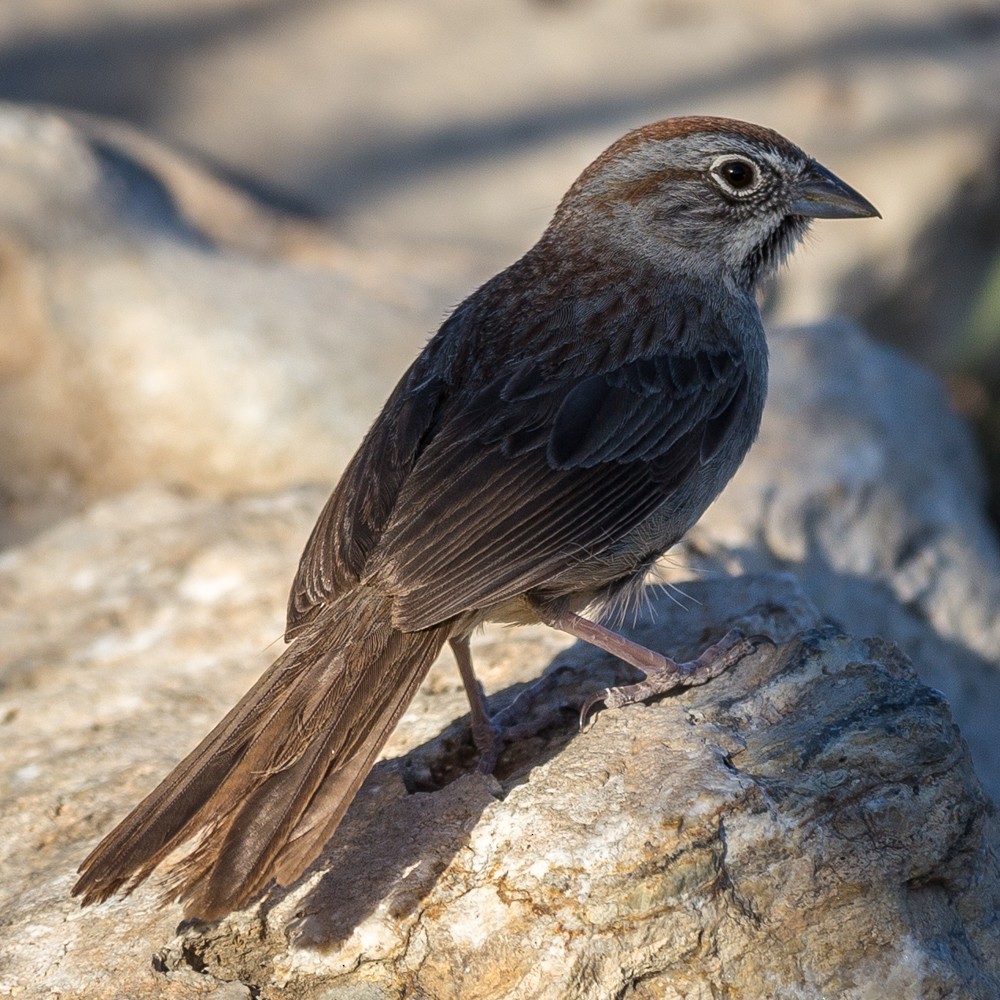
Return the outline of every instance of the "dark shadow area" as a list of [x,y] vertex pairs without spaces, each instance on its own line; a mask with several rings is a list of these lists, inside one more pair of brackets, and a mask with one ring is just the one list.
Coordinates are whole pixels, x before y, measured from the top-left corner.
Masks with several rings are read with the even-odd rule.
[[[529,710],[544,721],[537,736],[510,744],[490,777],[477,772],[478,753],[473,745],[468,714],[454,721],[436,737],[403,757],[376,765],[314,869],[325,870],[320,881],[304,900],[288,929],[289,941],[297,946],[330,949],[350,938],[351,932],[379,906],[386,905],[388,914],[396,920],[415,910],[465,843],[485,807],[528,779],[532,770],[555,757],[579,732],[578,709],[589,693],[618,682],[635,679],[636,673],[620,662],[576,645],[553,659],[542,674],[552,682],[545,696]],[[501,710],[531,685],[517,683],[489,698],[492,713]],[[278,888],[266,899],[265,909],[276,905],[288,893]]]
[[173,194],[161,178],[145,165],[112,144],[91,139],[90,146],[103,169],[103,179],[110,198],[119,208],[123,217],[135,225],[169,235],[183,242],[206,249],[213,247],[211,239],[184,217]]
[[239,6],[224,10],[209,10],[180,17],[145,18],[130,22],[124,18],[111,20],[101,28],[71,29],[0,48],[0,100],[48,104],[124,119],[147,128],[154,128],[160,112],[175,98],[170,85],[178,60],[240,35],[256,33],[293,15],[301,9],[328,4],[331,0],[248,0]]
[[908,269],[891,287],[878,287],[870,268],[858,269],[847,278],[839,297],[845,303],[861,301],[870,303],[859,318],[866,329],[876,332],[881,340],[892,345],[936,371],[956,371],[976,357],[977,345],[962,342],[961,336],[968,326],[970,314],[1000,246],[1000,127],[992,156],[987,156],[976,172],[962,180],[949,203],[918,233],[907,253]]
[[[1000,265],[1000,128],[991,154],[958,186],[952,199],[918,234],[907,251],[908,268],[888,286],[877,284],[879,278],[871,269],[859,268],[848,277],[838,295],[846,313],[858,301],[869,303],[858,319],[868,331],[947,379],[953,404],[975,426],[990,483],[989,513],[994,525],[1000,525],[1000,323],[992,329],[977,328],[974,313],[987,296],[998,294],[991,286]],[[993,302],[992,315],[1000,315],[1000,306]]]

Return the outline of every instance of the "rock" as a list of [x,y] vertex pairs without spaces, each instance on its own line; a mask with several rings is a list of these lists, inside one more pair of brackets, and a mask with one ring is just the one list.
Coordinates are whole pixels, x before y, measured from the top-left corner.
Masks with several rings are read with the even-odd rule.
[[250,198],[150,139],[113,123],[0,104],[0,451],[5,456],[0,471],[0,541],[22,538],[96,498],[148,483],[165,483],[214,497],[273,489],[311,480],[330,483],[349,458],[378,406],[439,316],[430,288],[339,247],[315,222],[283,214]]
[[[92,845],[231,705],[277,652],[287,580],[327,489],[306,489],[226,502],[146,487],[100,503],[0,557],[0,592],[5,608],[0,709],[0,810],[8,820],[0,887],[5,926],[0,993],[45,987],[68,995],[107,996],[391,996],[566,996],[567,982],[580,995],[793,997],[997,996],[995,814],[973,773],[965,746],[940,696],[916,682],[894,639],[953,701],[979,767],[996,788],[995,752],[990,738],[996,689],[996,547],[979,511],[982,483],[967,431],[946,409],[940,384],[844,324],[774,334],[772,396],[760,441],[735,481],[663,571],[679,588],[656,602],[661,624],[641,623],[639,639],[685,656],[734,625],[769,631],[782,642],[697,691],[600,717],[581,735],[571,706],[542,736],[507,750],[494,781],[476,778],[461,683],[447,656],[435,666],[322,861],[301,884],[213,927],[174,932],[179,908],[158,908],[155,886],[82,912],[68,896],[75,868]],[[546,629],[492,630],[475,640],[478,670],[500,705],[551,662],[548,707],[573,703],[616,678],[609,659]],[[803,589],[774,570],[793,568]]]
[[[207,933],[189,932],[167,947],[167,955],[260,987],[317,988],[329,977],[338,996],[530,997],[860,997],[995,996],[1000,984],[1000,944],[991,917],[1000,898],[996,861],[984,844],[987,805],[942,698],[917,682],[898,650],[878,640],[855,641],[822,624],[787,577],[694,585],[699,611],[663,610],[661,625],[640,629],[642,638],[691,654],[738,608],[738,623],[782,637],[780,648],[732,671],[719,683],[646,708],[604,713],[586,733],[567,733],[518,767],[501,769],[499,784],[470,775],[434,793],[405,794],[403,783],[384,778],[332,843],[314,880],[250,923],[264,940],[268,971],[261,977],[261,955],[240,953],[249,932],[244,915]],[[604,684],[609,664],[601,654],[575,647],[551,668],[565,673],[560,687],[572,700],[596,680]]]
[[[447,656],[433,669],[344,825],[307,881],[217,925],[173,934],[177,908],[158,909],[153,889],[82,912],[67,894],[85,852],[232,704],[276,653],[287,584],[316,512],[379,402],[433,324],[434,282],[412,283],[388,258],[349,252],[308,220],[287,218],[137,134],[94,120],[0,107],[0,440],[7,540],[55,526],[0,556],[4,632],[0,656],[0,811],[9,819],[0,882],[5,927],[0,993],[46,988],[66,995],[373,996],[566,996],[567,983],[581,996],[997,996],[995,819],[941,698],[915,681],[896,642],[924,680],[945,692],[988,790],[1000,796],[994,708],[1000,701],[1000,554],[982,513],[983,482],[972,444],[937,382],[841,321],[772,335],[773,387],[761,439],[737,479],[664,569],[686,611],[660,600],[661,625],[638,628],[651,644],[686,655],[735,624],[770,630],[783,642],[702,689],[644,708],[605,713],[580,736],[570,708],[541,737],[508,750],[495,781],[476,778],[460,682]],[[552,660],[549,709],[613,682],[611,662],[548,630],[528,629],[477,637],[477,667],[501,702]],[[322,488],[284,488],[314,478]]]
[[773,373],[761,436],[737,476],[691,534],[689,544],[704,557],[703,567],[731,572],[793,570],[816,605],[855,635],[879,635],[901,645],[924,681],[943,691],[970,746],[980,774],[994,798],[1000,802],[1000,746],[996,738],[996,709],[1000,699],[1000,548],[984,513],[986,488],[969,428],[950,410],[942,383],[889,349],[877,346],[846,321],[832,321],[816,327],[774,331],[770,337]]
[[214,926],[173,932],[180,907],[159,908],[155,886],[84,911],[67,894],[84,853],[241,693],[276,650],[266,647],[280,632],[286,572],[322,498],[314,490],[226,503],[147,490],[100,504],[4,557],[0,569],[13,627],[5,638],[1,811],[9,819],[0,882],[5,927],[0,987],[12,995],[44,988],[67,995],[377,997],[709,996],[738,989],[739,997],[993,997],[1000,986],[997,864],[986,837],[990,808],[943,698],[917,681],[901,652],[881,639],[852,639],[823,619],[788,574],[688,582],[684,609],[664,594],[634,630],[637,639],[686,657],[733,625],[770,633],[779,641],[706,686],[649,705],[602,713],[580,734],[574,708],[584,695],[629,673],[602,653],[542,629],[492,630],[477,640],[477,660],[499,706],[546,667],[552,685],[540,712],[567,705],[542,735],[510,749],[493,779],[476,776],[460,683],[447,656],[435,668],[319,863],[300,884]]
[[[82,911],[69,896],[76,868],[97,832],[108,829],[235,701],[280,649],[287,586],[298,554],[325,497],[325,491],[305,490],[226,503],[146,488],[99,504],[0,557],[0,599],[5,607],[0,662],[0,812],[6,818],[4,848],[0,858],[0,910],[6,934],[0,948],[0,995],[19,989],[33,995],[39,984],[68,996],[195,996],[208,989],[210,979],[179,971],[165,979],[150,966],[151,958],[172,936],[178,917],[174,907],[161,912],[150,895],[143,916],[128,903]],[[415,701],[386,749],[391,757],[428,740],[468,708],[455,667],[447,660],[426,679],[426,696]],[[511,644],[502,632],[478,639],[485,681],[529,679],[569,640],[539,629]],[[463,767],[473,767],[472,750],[462,729]]]

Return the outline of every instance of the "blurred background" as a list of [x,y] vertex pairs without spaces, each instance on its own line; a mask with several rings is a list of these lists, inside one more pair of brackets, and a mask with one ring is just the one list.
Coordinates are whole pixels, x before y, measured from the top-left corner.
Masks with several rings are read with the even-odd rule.
[[[841,312],[948,378],[954,404],[976,423],[995,484],[1000,471],[1000,5],[976,0],[744,0],[423,0],[4,0],[0,14],[0,173],[0,441],[7,538],[23,537],[86,499],[157,475],[208,493],[268,488],[294,478],[332,481],[395,377],[452,304],[534,242],[572,178],[606,145],[629,128],[674,114],[711,113],[756,120],[783,132],[868,196],[883,211],[883,222],[821,223],[767,298],[772,321],[808,321]],[[275,421],[312,398],[316,425]],[[276,372],[291,386],[274,398]],[[313,466],[297,454],[321,451]]]

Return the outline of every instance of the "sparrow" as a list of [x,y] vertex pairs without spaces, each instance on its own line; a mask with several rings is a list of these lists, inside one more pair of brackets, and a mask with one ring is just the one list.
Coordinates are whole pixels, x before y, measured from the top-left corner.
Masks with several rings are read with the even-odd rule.
[[535,247],[468,297],[450,314],[397,384],[319,516],[301,558],[287,607],[287,649],[205,739],[103,839],[83,863],[73,892],[86,904],[134,889],[170,856],[163,884],[188,917],[212,921],[252,901],[273,883],[288,885],[306,869],[327,842],[438,653],[449,643],[469,697],[473,734],[488,771],[503,747],[503,729],[489,713],[473,671],[469,635],[485,622],[546,624],[610,652],[643,672],[643,682],[593,693],[585,704],[626,705],[683,685],[705,682],[755,649],[760,638],[729,632],[692,662],[678,662],[600,625],[601,613],[636,593],[654,562],[684,535],[735,473],[758,433],[767,390],[768,352],[756,294],[815,220],[879,216],[870,202],[782,136],[762,126],[716,117],[680,117],[632,130],[604,151],[573,183]]

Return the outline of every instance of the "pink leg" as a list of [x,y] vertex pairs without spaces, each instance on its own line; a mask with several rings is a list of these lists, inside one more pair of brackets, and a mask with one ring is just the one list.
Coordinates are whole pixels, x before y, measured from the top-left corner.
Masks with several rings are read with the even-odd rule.
[[478,769],[484,773],[492,773],[497,759],[503,748],[503,737],[501,728],[494,723],[487,710],[484,692],[480,683],[475,676],[468,637],[450,639],[450,643],[470,703],[471,725],[473,740],[481,755]]
[[536,605],[536,610],[544,623],[598,647],[634,666],[646,675],[644,680],[635,684],[604,689],[587,700],[581,709],[580,718],[582,725],[593,706],[600,701],[613,708],[648,699],[677,687],[699,685],[717,676],[764,644],[773,644],[773,640],[763,635],[744,636],[740,631],[730,631],[719,641],[706,649],[694,661],[678,662],[647,648],[578,615],[568,612],[551,613]]
[[478,770],[486,774],[492,773],[499,757],[508,742],[533,736],[551,724],[551,718],[547,716],[517,724],[512,721],[518,716],[525,713],[536,700],[556,683],[554,676],[546,675],[516,697],[504,710],[493,716],[488,712],[482,686],[475,677],[468,637],[451,639],[450,643],[470,704],[472,737],[480,755]]

